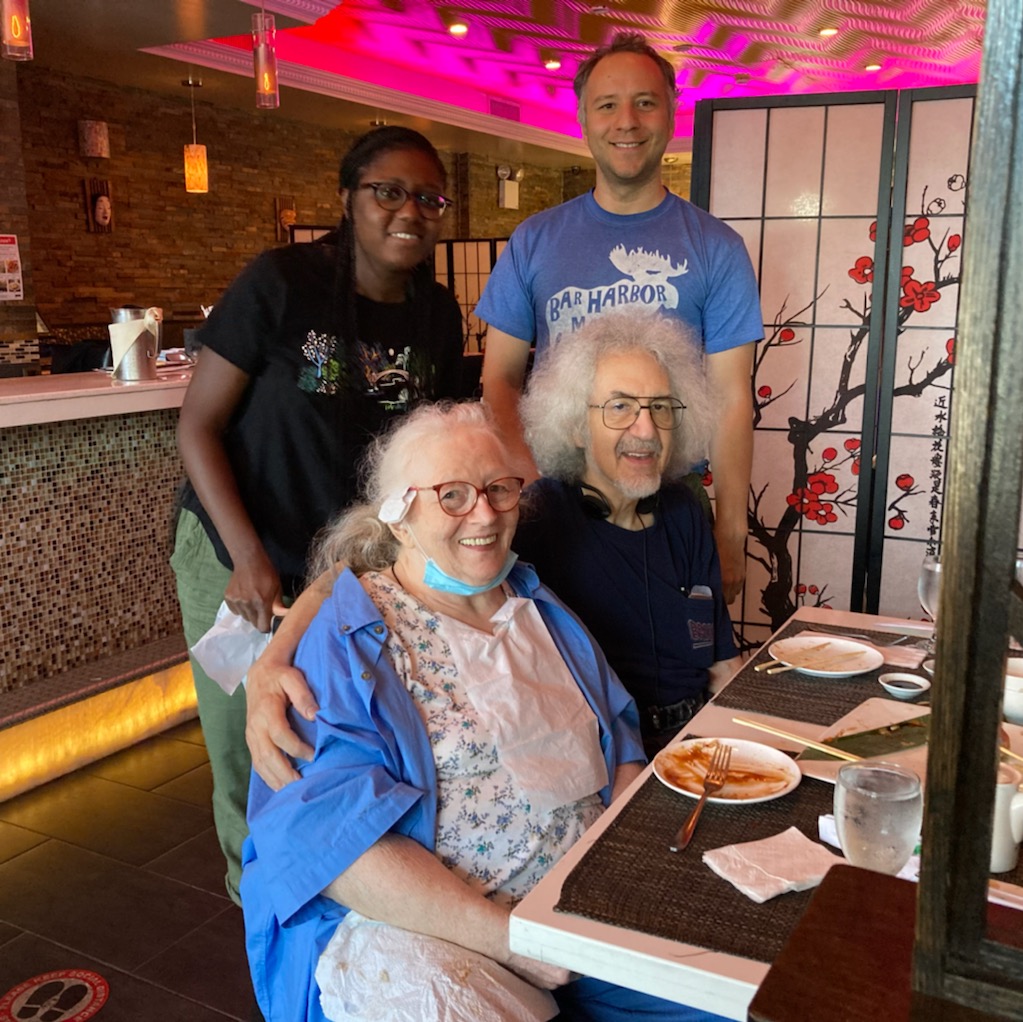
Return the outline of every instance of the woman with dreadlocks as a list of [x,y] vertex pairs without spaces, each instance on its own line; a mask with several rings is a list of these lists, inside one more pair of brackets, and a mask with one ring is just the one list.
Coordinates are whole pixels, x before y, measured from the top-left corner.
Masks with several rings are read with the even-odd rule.
[[[198,333],[202,349],[181,409],[177,438],[187,476],[172,556],[187,643],[191,648],[212,625],[222,601],[262,631],[269,631],[274,608],[296,596],[305,574],[307,551],[314,536],[356,493],[355,464],[367,443],[392,418],[419,400],[458,396],[463,335],[460,310],[451,293],[434,281],[429,263],[447,204],[445,170],[432,144],[415,130],[386,126],[360,137],[341,161],[339,189],[344,211],[338,228],[324,243],[292,245],[262,253],[231,284]],[[229,696],[192,660],[199,712],[212,769],[214,821],[227,864],[227,892],[237,902],[250,765],[245,739],[245,701],[242,687]]]

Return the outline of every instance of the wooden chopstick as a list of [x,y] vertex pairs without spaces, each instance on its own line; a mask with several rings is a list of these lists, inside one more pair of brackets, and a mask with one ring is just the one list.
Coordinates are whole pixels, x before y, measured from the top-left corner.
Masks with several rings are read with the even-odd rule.
[[851,761],[859,761],[863,757],[797,735],[760,722],[738,717],[733,717],[732,722],[739,725],[759,730],[790,740],[840,759]]
[[1005,746],[999,746],[1001,753],[1021,762],[1023,762],[1023,756],[1014,752],[1009,748]]
[[[755,672],[765,671],[771,668],[783,664],[782,660],[776,658],[758,665],[753,668]],[[811,653],[822,650],[831,645],[831,640],[814,645],[802,651],[805,653]]]
[[814,660],[806,661],[801,660],[797,663],[791,662],[784,666],[770,668],[765,673],[773,675],[783,673],[790,670],[808,669],[829,671],[834,666],[848,660],[863,656],[863,651],[857,650],[848,653],[821,657]]
[[[733,717],[732,722],[739,725],[763,731],[798,743],[841,759],[852,761],[859,761],[862,757],[797,735],[760,722],[738,717]],[[1000,746],[1000,752],[1023,763],[1023,756],[1004,746]]]

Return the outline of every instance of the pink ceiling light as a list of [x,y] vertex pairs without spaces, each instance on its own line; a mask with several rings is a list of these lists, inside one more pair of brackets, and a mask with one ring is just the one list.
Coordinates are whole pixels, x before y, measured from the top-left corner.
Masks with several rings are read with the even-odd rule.
[[[283,31],[276,41],[282,64],[300,68],[314,90],[328,79],[346,83],[346,94],[373,105],[408,112],[398,101],[410,96],[420,115],[460,125],[499,106],[515,108],[521,124],[579,139],[571,81],[581,59],[620,29],[638,30],[676,65],[683,99],[675,133],[683,137],[691,133],[691,111],[699,99],[915,88],[975,82],[978,78],[985,9],[982,0],[829,0],[827,11],[818,0],[695,0],[683,5],[652,5],[666,13],[654,15],[645,0],[618,0],[602,14],[591,4],[525,4],[518,0],[469,0],[461,6],[472,26],[468,36],[454,39],[447,30],[453,12],[426,0],[405,0],[400,4],[374,0],[345,0],[308,25]],[[310,0],[278,0],[278,11],[306,6]],[[552,52],[562,62],[559,70],[543,66]],[[246,45],[241,39],[215,40],[224,48]],[[839,28],[834,36],[821,36],[821,28]],[[881,63],[880,71],[866,71],[869,63]],[[493,130],[484,119],[477,127]]]

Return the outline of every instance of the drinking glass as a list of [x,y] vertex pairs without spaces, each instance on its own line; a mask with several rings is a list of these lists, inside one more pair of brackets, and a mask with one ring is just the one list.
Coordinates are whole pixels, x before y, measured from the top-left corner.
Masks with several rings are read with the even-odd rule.
[[934,655],[936,644],[937,619],[940,598],[942,571],[941,562],[937,555],[927,554],[922,562],[918,582],[918,598],[922,608],[934,623],[934,629],[930,637],[923,643],[923,647],[929,655]]
[[851,864],[881,873],[896,874],[905,866],[913,851],[921,829],[923,802],[920,779],[914,772],[894,764],[858,762],[845,765],[840,768],[835,790],[834,813],[840,845],[847,859]]

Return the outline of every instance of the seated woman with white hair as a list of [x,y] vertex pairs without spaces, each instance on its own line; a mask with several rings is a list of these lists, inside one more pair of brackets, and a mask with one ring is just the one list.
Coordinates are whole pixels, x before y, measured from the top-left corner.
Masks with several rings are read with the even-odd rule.
[[550,1019],[560,1011],[572,1019],[681,1019],[699,1016],[688,1009],[603,983],[516,955],[508,949],[510,911],[639,772],[643,759],[634,704],[579,621],[510,553],[522,483],[483,405],[420,406],[370,450],[364,502],[351,508],[332,526],[319,552],[318,570],[346,563],[295,656],[321,709],[311,722],[292,712],[291,723],[316,752],[294,782],[275,792],[253,775],[242,886],[247,945],[257,998],[268,1022],[332,1019]]

